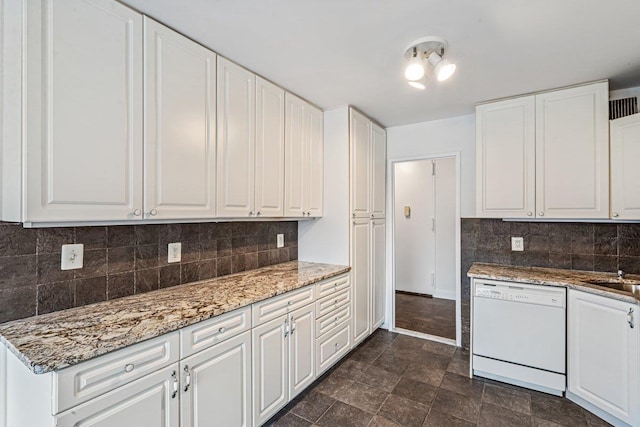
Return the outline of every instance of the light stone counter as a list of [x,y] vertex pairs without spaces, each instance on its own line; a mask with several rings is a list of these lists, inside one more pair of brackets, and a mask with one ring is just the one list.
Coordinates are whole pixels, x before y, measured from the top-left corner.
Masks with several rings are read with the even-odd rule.
[[338,275],[349,271],[349,267],[325,264],[293,261],[208,280],[173,287],[118,299],[9,322],[0,325],[0,341],[37,375],[60,369],[179,329],[225,313]]
[[[561,269],[534,267],[522,267],[494,264],[474,263],[467,273],[468,277],[473,278],[507,281],[514,281],[527,284],[540,285],[571,288],[631,303],[638,304],[638,300],[630,293],[591,284],[587,281],[600,280],[617,280],[617,275],[610,273],[592,272]],[[632,280],[640,280],[640,275],[629,275],[625,278]]]

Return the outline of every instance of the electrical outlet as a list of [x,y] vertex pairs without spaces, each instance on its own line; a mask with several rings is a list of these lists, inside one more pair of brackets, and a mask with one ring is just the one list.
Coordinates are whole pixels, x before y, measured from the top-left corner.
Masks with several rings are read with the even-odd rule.
[[84,244],[68,244],[62,245],[61,256],[61,270],[65,270],[80,269],[83,267],[83,254]]
[[281,248],[284,247],[284,234],[277,234],[277,248]]
[[182,261],[181,260],[181,244],[182,243],[179,242],[175,243],[169,243],[168,246],[168,263],[173,263]]
[[523,237],[511,237],[511,243],[512,251],[524,251],[524,242]]

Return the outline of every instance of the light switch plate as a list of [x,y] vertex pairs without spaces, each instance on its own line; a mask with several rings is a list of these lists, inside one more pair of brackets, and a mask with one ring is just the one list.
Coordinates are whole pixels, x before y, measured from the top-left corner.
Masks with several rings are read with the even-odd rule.
[[181,260],[181,244],[182,243],[179,242],[175,243],[169,243],[168,246],[168,263],[173,263],[182,261]]
[[62,245],[61,256],[61,270],[65,270],[80,269],[83,267],[83,256],[84,244],[68,244]]
[[524,251],[524,244],[523,237],[511,237],[511,243],[512,251]]
[[284,234],[277,234],[277,248],[281,248],[284,247]]

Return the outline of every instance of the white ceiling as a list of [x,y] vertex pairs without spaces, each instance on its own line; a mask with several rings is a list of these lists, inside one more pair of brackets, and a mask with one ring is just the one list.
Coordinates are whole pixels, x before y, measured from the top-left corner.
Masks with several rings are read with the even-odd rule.
[[[122,0],[127,4],[189,36],[219,53],[326,109],[347,104],[354,105],[387,127],[413,123],[470,113],[477,102],[605,78],[610,78],[612,90],[640,85],[640,0],[219,0]],[[439,36],[448,40],[450,47],[446,56],[458,64],[458,72],[447,82],[433,82],[424,92],[410,88],[403,79],[403,53],[408,44],[422,36]]]

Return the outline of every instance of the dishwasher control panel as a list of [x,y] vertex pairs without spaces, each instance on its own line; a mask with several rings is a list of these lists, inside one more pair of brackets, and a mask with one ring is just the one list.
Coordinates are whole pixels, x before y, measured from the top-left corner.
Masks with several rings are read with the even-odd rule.
[[524,287],[519,284],[506,284],[484,283],[481,282],[476,284],[474,297],[487,298],[515,302],[561,307],[565,307],[566,294],[561,290],[544,286],[530,286]]

